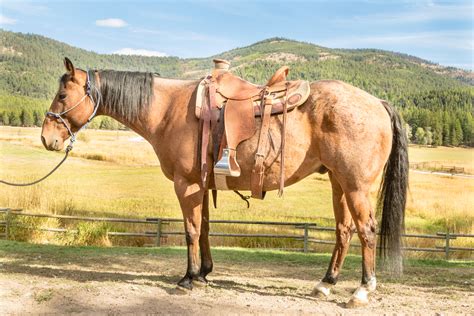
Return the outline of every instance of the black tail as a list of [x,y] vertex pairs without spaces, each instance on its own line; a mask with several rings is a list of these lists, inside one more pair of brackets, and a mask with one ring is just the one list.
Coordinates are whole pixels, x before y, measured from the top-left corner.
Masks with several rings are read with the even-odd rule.
[[380,235],[380,254],[382,258],[387,259],[394,273],[398,275],[403,272],[403,265],[401,249],[402,245],[401,237],[404,231],[404,225],[405,211],[408,183],[408,170],[409,166],[408,157],[408,141],[399,115],[391,105],[384,101],[382,102],[391,118],[393,135],[392,148],[389,158],[385,166],[383,178],[379,192],[377,208],[382,211],[382,215]]

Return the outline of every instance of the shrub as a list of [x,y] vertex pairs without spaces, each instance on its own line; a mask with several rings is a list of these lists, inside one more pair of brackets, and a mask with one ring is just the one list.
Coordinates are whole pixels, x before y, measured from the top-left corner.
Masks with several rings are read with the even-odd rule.
[[71,232],[66,233],[63,237],[62,243],[68,245],[91,246],[91,245],[100,246],[110,246],[111,244],[107,234],[109,230],[107,223],[84,222],[77,225],[77,232]]

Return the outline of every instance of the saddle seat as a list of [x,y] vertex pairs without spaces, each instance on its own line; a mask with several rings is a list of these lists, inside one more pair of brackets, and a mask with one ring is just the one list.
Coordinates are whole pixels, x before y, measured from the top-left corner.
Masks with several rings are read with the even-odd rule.
[[[211,109],[215,114],[229,101],[240,101],[251,100],[253,105],[254,116],[261,116],[261,105],[262,91],[267,88],[265,104],[272,104],[271,115],[280,114],[283,112],[283,104],[286,95],[287,102],[287,109],[290,110],[304,103],[309,95],[310,89],[309,82],[304,80],[286,81],[286,77],[289,71],[289,67],[282,65],[269,80],[266,85],[257,85],[247,81],[231,73],[226,69],[219,68],[214,70],[211,77],[204,78],[199,84],[196,97],[195,112],[196,117],[200,120],[203,107],[208,100],[209,96],[206,91],[211,81],[214,81],[215,88],[216,93],[214,99],[217,109]],[[227,63],[227,61],[215,59],[216,69],[220,63]],[[286,94],[287,83],[288,85],[288,94]]]
[[[268,138],[268,132],[270,115],[282,114],[286,117],[286,112],[304,103],[308,97],[310,92],[309,82],[304,80],[290,81],[285,80],[290,68],[284,66],[277,70],[265,85],[257,85],[244,80],[228,71],[230,63],[224,60],[216,59],[213,73],[201,81],[197,89],[195,115],[203,121],[201,160],[205,160],[208,144],[209,130],[212,129],[214,148],[214,161],[218,161],[213,168],[217,189],[226,189],[224,180],[226,176],[240,177],[240,168],[236,159],[236,148],[242,142],[252,137],[256,132],[256,117],[262,117],[260,139]],[[259,140],[257,155],[261,156],[266,146],[266,140],[261,145]],[[206,178],[205,162],[201,161],[203,184]],[[254,191],[252,187],[252,196],[256,197]],[[263,183],[261,176],[259,181]]]
[[217,92],[227,99],[238,100],[245,100],[256,97],[261,95],[262,90],[267,87],[271,89],[275,85],[278,83],[284,82],[289,71],[289,67],[283,66],[277,70],[267,83],[266,85],[256,85],[230,73],[226,71],[222,73],[216,77],[217,87],[216,92]]

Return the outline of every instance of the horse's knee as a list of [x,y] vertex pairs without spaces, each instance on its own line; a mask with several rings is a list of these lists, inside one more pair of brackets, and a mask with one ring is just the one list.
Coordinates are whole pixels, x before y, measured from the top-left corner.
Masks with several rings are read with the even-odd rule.
[[195,244],[197,244],[199,241],[200,236],[200,232],[192,230],[187,230],[185,234],[186,241],[188,245]]

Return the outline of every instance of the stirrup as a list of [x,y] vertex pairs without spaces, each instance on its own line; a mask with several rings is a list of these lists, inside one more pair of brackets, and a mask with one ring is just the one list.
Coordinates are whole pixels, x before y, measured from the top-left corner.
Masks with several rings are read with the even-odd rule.
[[235,149],[225,148],[222,153],[222,158],[215,164],[214,169],[214,173],[233,177],[239,177],[241,173],[240,167],[237,163],[235,156]]

